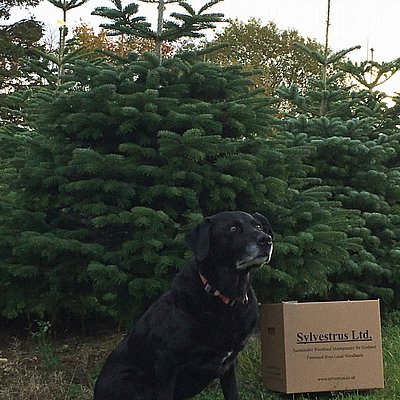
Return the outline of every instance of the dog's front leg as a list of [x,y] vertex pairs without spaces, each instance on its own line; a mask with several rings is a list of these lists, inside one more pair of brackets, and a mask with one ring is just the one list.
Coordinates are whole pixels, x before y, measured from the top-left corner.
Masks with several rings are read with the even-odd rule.
[[225,400],[239,400],[239,396],[237,384],[236,371],[236,361],[231,364],[231,365],[227,371],[220,377],[220,381],[224,397]]
[[160,362],[156,369],[156,377],[155,400],[173,400],[174,398],[175,386],[177,374],[177,369],[169,362]]

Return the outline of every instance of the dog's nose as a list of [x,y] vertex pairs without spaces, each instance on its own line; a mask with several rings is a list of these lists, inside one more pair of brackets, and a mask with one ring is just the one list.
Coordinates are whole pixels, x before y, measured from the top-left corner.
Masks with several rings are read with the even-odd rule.
[[272,237],[270,235],[266,234],[263,234],[258,237],[257,242],[261,245],[268,245],[272,244]]

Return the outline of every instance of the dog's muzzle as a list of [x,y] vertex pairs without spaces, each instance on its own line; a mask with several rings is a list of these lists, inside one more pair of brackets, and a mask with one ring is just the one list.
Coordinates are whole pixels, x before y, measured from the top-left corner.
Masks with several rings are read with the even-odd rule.
[[236,262],[236,270],[243,270],[255,266],[260,265],[266,262],[267,264],[270,260],[272,255],[273,247],[272,237],[269,235],[264,233],[258,237],[256,242],[252,242],[246,246],[244,254],[242,258]]

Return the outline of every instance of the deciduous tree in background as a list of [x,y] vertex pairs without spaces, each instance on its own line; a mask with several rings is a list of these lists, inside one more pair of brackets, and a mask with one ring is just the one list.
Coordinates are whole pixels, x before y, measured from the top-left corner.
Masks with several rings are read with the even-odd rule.
[[[83,47],[89,53],[91,58],[103,57],[107,54],[123,56],[127,56],[131,52],[135,52],[142,55],[145,52],[154,52],[155,48],[153,40],[135,37],[131,37],[129,40],[119,37],[109,37],[105,29],[101,29],[99,33],[96,33],[92,26],[85,24],[81,24],[75,28],[73,32],[74,38],[72,47]],[[162,44],[162,53],[165,57],[169,57],[171,55],[173,48],[167,43]]]
[[217,34],[211,45],[226,44],[226,47],[208,56],[210,61],[220,63],[224,65],[240,64],[249,69],[258,69],[262,72],[253,78],[254,86],[264,88],[267,94],[272,95],[280,85],[288,85],[295,84],[302,90],[307,88],[310,79],[321,73],[321,65],[294,47],[294,43],[303,43],[311,49],[320,51],[323,46],[313,40],[303,37],[295,30],[280,30],[273,21],[263,26],[259,20],[253,18],[246,22],[235,20],[229,21],[229,25],[222,32]]

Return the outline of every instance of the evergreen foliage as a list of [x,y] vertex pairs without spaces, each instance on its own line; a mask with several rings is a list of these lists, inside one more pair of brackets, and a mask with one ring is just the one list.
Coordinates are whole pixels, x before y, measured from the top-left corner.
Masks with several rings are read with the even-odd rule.
[[[237,66],[225,66],[203,61],[194,53],[179,54],[163,60],[156,54],[116,56],[113,62],[85,61],[83,51],[60,44],[59,53],[43,55],[44,64],[30,64],[48,82],[44,88],[9,98],[17,104],[26,107],[17,111],[18,121],[0,131],[0,286],[0,314],[8,318],[23,316],[46,318],[53,322],[61,315],[87,316],[100,315],[123,321],[140,315],[147,306],[167,289],[172,276],[191,255],[183,244],[184,234],[202,217],[223,210],[239,209],[267,214],[276,233],[274,258],[271,265],[257,270],[255,284],[260,301],[339,299],[381,297],[386,307],[393,307],[400,302],[399,241],[399,101],[390,109],[383,101],[382,94],[343,87],[344,76],[336,72],[325,76],[304,92],[293,86],[279,90],[281,98],[292,103],[291,113],[276,120],[275,100],[252,88],[252,72]],[[196,13],[186,2],[179,2],[187,13],[173,15],[181,24],[165,23],[162,40],[175,39],[191,32],[195,35],[221,18],[219,14],[205,14],[216,1],[210,1]],[[157,40],[133,3],[125,7],[115,0],[115,8],[97,9],[96,13],[110,19],[111,32],[150,37]],[[349,50],[325,56],[308,49],[307,54],[326,67],[337,63]],[[77,5],[80,1],[60,2],[56,4]]]
[[10,17],[10,12],[13,7],[23,7],[34,6],[38,4],[38,0],[3,0],[0,4],[0,127],[11,121],[16,122],[13,113],[9,113],[9,107],[18,108],[20,104],[16,105],[13,99],[9,98],[10,94],[22,87],[24,88],[37,81],[37,77],[32,74],[27,74],[21,67],[22,61],[25,57],[34,56],[31,47],[39,41],[43,34],[43,24],[33,19],[24,19],[10,23],[8,21]]
[[78,61],[68,79],[75,84],[67,89],[38,93],[28,111],[33,132],[29,146],[20,157],[26,159],[8,181],[16,199],[17,208],[10,207],[2,216],[2,282],[7,289],[1,307],[3,315],[14,317],[22,313],[49,316],[53,319],[64,312],[82,315],[100,313],[119,320],[140,314],[149,303],[167,289],[171,277],[189,255],[183,244],[183,235],[201,216],[228,209],[241,209],[262,212],[269,216],[277,230],[276,255],[273,268],[261,270],[257,277],[260,298],[266,299],[303,298],[326,295],[329,285],[326,276],[327,271],[338,268],[354,244],[346,236],[347,214],[329,199],[331,192],[306,176],[308,168],[303,161],[308,149],[292,145],[299,139],[288,135],[280,136],[272,129],[275,122],[268,98],[258,96],[249,89],[248,73],[237,67],[228,67],[175,57],[160,65],[157,57],[148,53],[143,58],[121,65],[94,65],[88,62]]
[[[139,314],[147,303],[167,289],[171,274],[182,264],[185,251],[182,245],[182,228],[199,217],[199,213],[216,211],[220,209],[249,207],[253,203],[244,168],[255,174],[251,166],[252,156],[241,157],[242,137],[262,131],[269,117],[263,100],[249,97],[246,80],[239,68],[225,68],[197,62],[193,64],[178,58],[166,62],[160,67],[158,59],[149,54],[143,58],[120,67],[108,65],[100,67],[81,61],[69,78],[75,86],[68,90],[42,92],[31,100],[30,119],[32,132],[29,147],[20,147],[22,153],[15,156],[23,160],[15,175],[10,173],[8,182],[16,198],[14,208],[2,201],[2,284],[6,288],[1,307],[3,315],[14,317],[21,313],[55,316],[64,310],[83,315],[94,310],[120,318],[130,315],[133,308]],[[264,177],[255,175],[254,181],[261,181]]]
[[[162,44],[169,41],[175,41],[184,37],[195,38],[204,37],[203,30],[215,28],[215,24],[222,21],[223,14],[217,13],[207,13],[209,9],[223,0],[212,0],[202,6],[197,13],[188,2],[181,0],[140,0],[147,3],[158,3],[158,19],[157,30],[152,30],[150,24],[144,20],[146,18],[136,16],[139,6],[135,3],[130,3],[124,8],[120,0],[111,0],[115,7],[99,7],[94,10],[92,14],[102,16],[112,21],[106,24],[101,24],[102,27],[108,30],[110,35],[126,35],[129,37],[137,37],[154,40],[155,46],[155,53],[157,57],[161,59]],[[164,17],[165,3],[176,3],[182,10],[182,12],[173,12],[170,16],[174,19],[168,20]]]
[[395,74],[400,70],[400,58],[389,62],[378,63],[377,61],[369,60],[359,63],[354,63],[349,60],[341,64],[341,69],[349,74],[360,84],[370,90],[376,89],[376,87],[386,82]]
[[356,298],[360,299],[380,297],[387,308],[395,306],[399,286],[396,256],[400,237],[398,210],[400,187],[398,162],[399,152],[399,137],[398,122],[386,119],[390,109],[384,101],[382,93],[344,87],[337,82],[343,80],[339,73],[327,77],[326,82],[315,81],[315,88],[302,95],[294,88],[281,88],[280,93],[285,100],[290,99],[297,108],[297,114],[287,117],[285,129],[293,134],[302,136],[313,150],[308,161],[315,167],[314,175],[331,188],[334,200],[340,202],[345,209],[357,211],[363,221],[362,225],[349,226],[349,235],[362,244],[361,248],[353,253],[341,268],[331,273],[329,277],[331,284],[330,297],[342,299]]
[[72,43],[67,42],[68,29],[67,24],[67,12],[81,6],[89,0],[47,0],[56,7],[59,8],[62,13],[61,25],[59,29],[60,34],[58,50],[55,52],[47,52],[36,47],[35,51],[40,58],[37,60],[30,60],[29,65],[27,69],[41,77],[47,85],[54,85],[58,86],[64,83],[64,76],[69,67],[73,65],[75,61],[83,57],[84,57],[83,48],[75,48]]

